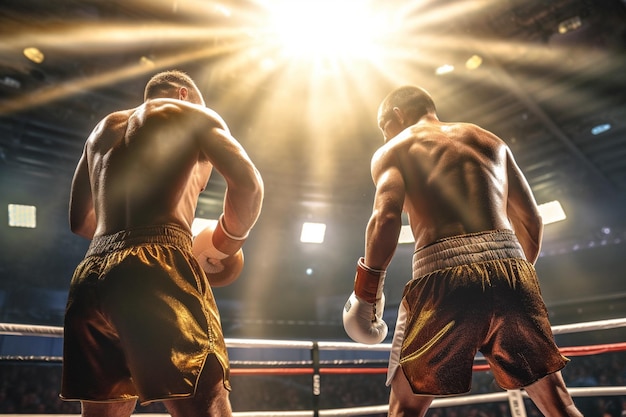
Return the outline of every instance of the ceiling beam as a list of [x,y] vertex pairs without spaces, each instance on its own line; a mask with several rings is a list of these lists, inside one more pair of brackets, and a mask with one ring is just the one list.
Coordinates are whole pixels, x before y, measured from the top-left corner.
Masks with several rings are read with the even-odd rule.
[[574,155],[591,174],[595,177],[605,190],[611,193],[617,192],[616,186],[578,147],[571,139],[524,89],[519,80],[515,80],[498,62],[484,50],[480,53],[485,57],[489,58],[492,73],[496,79],[502,86],[513,94],[541,123],[551,134],[563,144],[570,153]]

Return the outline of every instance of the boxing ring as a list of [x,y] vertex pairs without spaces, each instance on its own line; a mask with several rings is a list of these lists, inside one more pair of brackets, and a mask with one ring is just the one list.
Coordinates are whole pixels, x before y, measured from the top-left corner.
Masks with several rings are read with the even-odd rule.
[[[271,375],[275,377],[299,375],[307,377],[310,383],[312,409],[299,411],[234,411],[234,417],[315,417],[380,415],[387,413],[388,408],[387,404],[359,407],[324,409],[320,408],[320,397],[322,393],[322,376],[327,375],[361,375],[366,379],[368,375],[387,374],[386,361],[362,359],[340,360],[321,360],[321,352],[388,352],[391,347],[390,343],[375,345],[366,345],[348,342],[302,341],[288,341],[226,338],[226,343],[229,351],[239,349],[294,349],[308,351],[311,359],[294,361],[231,361],[231,373],[233,377],[251,375]],[[430,409],[463,406],[485,403],[508,402],[510,414],[514,417],[526,417],[524,400],[527,396],[523,390],[507,391],[440,398],[435,398]],[[63,338],[63,331],[62,327],[0,323],[0,335]],[[552,327],[554,335],[606,330],[626,327],[626,319],[612,319]],[[588,356],[606,353],[626,351],[626,342],[561,348],[561,352],[568,357]],[[626,395],[626,386],[594,386],[592,387],[568,387],[570,394],[574,397],[601,397]],[[0,363],[7,361],[22,363],[39,362],[61,363],[61,357],[1,356]],[[475,359],[474,372],[482,372],[490,370],[488,364],[479,356]],[[140,413],[144,416],[163,416],[167,414]],[[29,415],[20,413],[21,417]]]

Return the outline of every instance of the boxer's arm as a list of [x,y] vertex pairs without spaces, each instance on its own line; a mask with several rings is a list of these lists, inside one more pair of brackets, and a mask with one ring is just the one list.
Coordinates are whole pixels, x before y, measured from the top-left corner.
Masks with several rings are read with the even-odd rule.
[[264,192],[264,185],[260,174],[241,145],[230,133],[225,123],[216,115],[212,115],[213,125],[202,139],[201,147],[204,154],[214,167],[224,178],[227,184],[224,200],[224,216],[222,220],[222,225],[228,234],[239,237],[244,237],[254,225],[260,214]]
[[541,245],[543,230],[543,225],[541,216],[531,189],[525,177],[516,163],[511,153],[507,149],[507,171],[508,185],[507,214],[525,254],[528,261],[534,264],[538,257]]
[[88,239],[92,239],[96,228],[96,219],[89,176],[88,165],[86,155],[86,151],[84,151],[80,159],[75,171],[71,186],[70,196],[69,215],[70,228],[72,232]]
[[376,188],[373,206],[373,210],[366,229],[364,262],[368,267],[380,270],[385,270],[391,261],[396,249],[402,224],[402,210],[406,194],[404,179],[398,167],[375,157],[372,163],[372,174]]
[[343,314],[343,325],[348,335],[355,341],[362,343],[374,344],[382,342],[387,335],[388,327],[382,318],[385,303],[384,288],[386,269],[392,258],[396,248],[401,227],[401,217],[405,196],[405,189],[404,180],[400,171],[395,165],[389,162],[388,155],[377,153],[372,160],[372,175],[376,188],[372,213],[366,229],[365,244],[365,256],[358,261],[353,291],[344,307]]

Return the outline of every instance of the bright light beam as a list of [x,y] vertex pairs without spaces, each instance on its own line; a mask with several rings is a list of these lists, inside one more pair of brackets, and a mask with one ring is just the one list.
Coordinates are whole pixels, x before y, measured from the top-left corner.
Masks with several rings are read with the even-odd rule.
[[283,53],[288,57],[309,59],[368,58],[375,49],[374,45],[377,37],[381,35],[384,22],[384,18],[375,15],[367,1],[360,0],[325,1],[315,0],[268,0],[265,4],[270,14],[269,31],[270,36],[275,36],[278,43],[282,45]]
[[243,46],[234,44],[220,47],[214,46],[190,52],[185,52],[161,58],[154,68],[145,68],[138,64],[126,67],[121,67],[112,71],[91,77],[72,80],[62,84],[40,89],[0,104],[0,115],[8,114],[66,97],[108,84],[112,84],[148,73],[172,67],[189,62],[224,54],[241,49]]

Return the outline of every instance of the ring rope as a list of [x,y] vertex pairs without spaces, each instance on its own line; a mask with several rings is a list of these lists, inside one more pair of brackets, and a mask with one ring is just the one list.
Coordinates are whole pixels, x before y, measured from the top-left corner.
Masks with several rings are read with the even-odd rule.
[[[502,402],[508,401],[508,392],[499,392],[497,393],[470,395],[462,397],[440,398],[435,398],[429,408],[437,408],[468,405],[481,403]],[[356,407],[343,409],[331,409],[319,410],[319,417],[330,417],[359,416],[377,414],[386,414],[388,411],[388,405],[381,405],[377,406]],[[626,394],[626,386],[618,387],[568,388],[568,392],[575,397],[598,396],[616,396]],[[313,411],[262,412],[237,412],[233,413],[233,417],[313,417]],[[523,397],[527,397],[526,393],[522,392]]]
[[[312,373],[311,369],[307,368],[275,368],[278,366],[304,367],[313,365],[314,361],[229,361],[232,366],[240,366],[243,368],[237,369],[232,369],[230,372],[250,375],[256,372],[260,374],[266,374],[273,373],[277,375],[284,374],[291,374],[294,372],[299,372],[303,375]],[[603,353],[618,352],[626,350],[626,342],[614,343],[596,345],[563,347],[558,349],[562,354],[569,357],[598,355]],[[0,357],[0,361],[13,362],[62,362],[61,356],[38,356],[4,355]],[[387,363],[387,360],[370,360],[360,359],[358,360],[343,360],[319,361],[319,365],[333,365],[337,366],[346,365],[373,365],[378,364],[383,365]],[[320,368],[320,372],[329,374],[336,373],[333,369],[343,370],[347,373],[386,373],[386,367],[372,368],[357,368],[349,369],[351,368]],[[489,364],[476,364],[471,368],[475,371],[489,371]],[[263,366],[266,368],[248,368],[251,366]]]
[[[387,351],[391,349],[391,344],[368,345],[346,342],[277,341],[254,339],[226,339],[226,345],[231,348],[263,347],[274,348],[293,348],[323,350],[360,350]],[[233,412],[234,417],[316,417],[349,416],[383,413],[388,412],[388,405],[340,409],[333,409],[305,411],[271,412]],[[386,368],[353,368],[349,370],[345,368],[322,368],[318,357],[313,357],[315,369],[299,368],[250,368],[232,369],[243,374],[254,374],[275,372],[292,375],[298,373],[319,375],[325,373],[386,373]],[[0,323],[0,335],[63,337],[63,327]],[[510,397],[510,392],[497,392],[499,393],[484,394],[450,398],[435,398],[430,407],[446,407],[487,402],[507,401]],[[626,326],[626,319],[612,319],[591,322],[557,326],[552,327],[553,334],[560,334],[609,329]],[[603,345],[562,348],[561,352],[567,356],[578,356],[626,350],[626,343],[616,343]],[[626,386],[611,387],[567,388],[572,397],[626,395]],[[30,360],[34,358],[44,361],[55,361],[61,358],[49,357],[15,356],[13,360]],[[474,365],[475,370],[488,369],[488,365]],[[154,416],[162,417],[163,413]]]
[[[230,372],[235,375],[310,375],[314,373],[313,368],[304,367],[313,365],[313,361],[231,361],[230,365],[235,367]],[[626,343],[620,343],[596,345],[558,348],[564,356],[574,357],[579,356],[588,356],[605,353],[626,351]],[[337,367],[332,368],[326,367],[319,367],[319,374],[383,374],[387,373],[387,367],[357,367],[353,368]],[[0,361],[7,362],[29,362],[60,363],[63,358],[56,356],[30,356],[6,355],[0,357]],[[320,361],[319,365],[334,365],[338,366],[347,364],[354,365],[362,365],[387,364],[387,360],[365,360],[361,359],[356,361]],[[474,364],[472,368],[474,372],[487,371],[491,368],[487,364]],[[276,366],[300,366],[301,367],[283,368]],[[257,367],[264,366],[264,368]]]
[[[376,345],[370,345],[348,342],[332,342],[292,341],[281,341],[273,340],[251,339],[225,338],[227,346],[233,348],[261,347],[270,348],[291,348],[312,349],[316,342],[320,350],[366,350],[381,351],[390,350],[392,344],[388,343]],[[8,323],[0,323],[0,335],[36,336],[55,337],[63,337],[63,328],[58,326],[29,325]],[[553,335],[610,329],[620,327],[626,327],[626,318],[621,318],[554,326],[552,328]]]
[[[626,350],[626,342],[617,342],[619,343],[567,347],[562,347],[558,350],[565,356],[573,357],[580,356],[588,356],[605,353],[624,351]],[[314,361],[238,361],[234,360],[229,362],[236,366],[263,366],[267,367],[286,366],[311,366]],[[356,360],[335,360],[319,361],[319,365],[333,365],[337,366],[346,365],[371,365],[376,364],[385,365],[389,361],[381,359],[379,360],[373,359],[360,359]],[[63,358],[56,356],[34,356],[6,355],[0,357],[1,361],[41,361],[52,362],[56,361],[60,362]],[[482,365],[475,365],[473,370],[481,370]],[[479,359],[484,360],[484,357]]]
[[[435,398],[429,408],[437,408],[469,405],[483,403],[500,402],[504,402],[508,401],[508,392],[498,392],[496,393],[470,395],[461,397],[439,398]],[[358,416],[377,414],[384,414],[388,412],[388,405],[357,407],[341,409],[329,409],[319,410],[319,417],[335,417]],[[568,388],[569,393],[574,397],[607,396],[613,396],[626,395],[626,386],[619,386],[615,387]],[[314,411],[310,410],[303,410],[301,411],[265,411],[233,412],[233,417],[314,417]],[[144,417],[165,417],[169,415],[165,414],[152,414],[146,413],[140,415]],[[20,414],[19,417],[42,417],[42,414]],[[63,415],[50,415],[50,417],[58,417]],[[527,397],[526,393],[522,391],[522,396]]]

